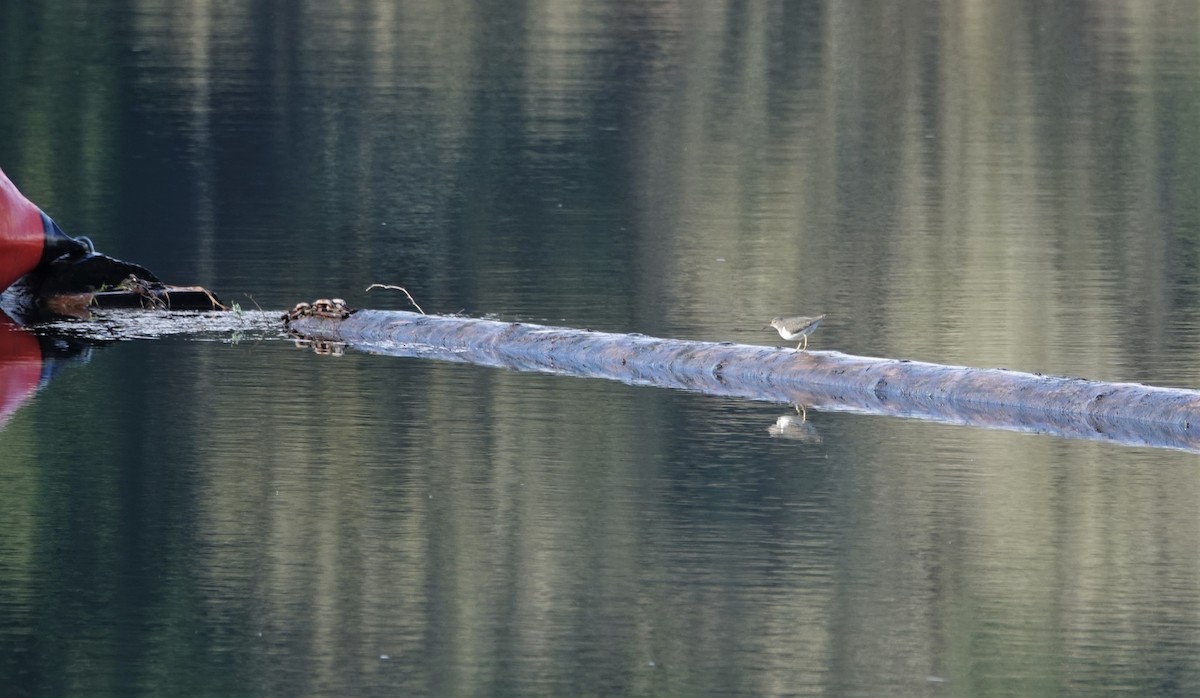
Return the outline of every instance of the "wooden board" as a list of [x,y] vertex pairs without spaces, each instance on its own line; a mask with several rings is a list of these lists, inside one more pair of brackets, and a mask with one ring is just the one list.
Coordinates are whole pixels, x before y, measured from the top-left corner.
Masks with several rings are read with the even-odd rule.
[[159,289],[140,292],[117,290],[88,293],[67,293],[51,295],[45,298],[46,307],[56,313],[72,317],[86,317],[92,309],[109,309],[113,308],[134,309],[139,308],[165,310],[226,310],[215,295],[200,286],[174,286],[166,285]]

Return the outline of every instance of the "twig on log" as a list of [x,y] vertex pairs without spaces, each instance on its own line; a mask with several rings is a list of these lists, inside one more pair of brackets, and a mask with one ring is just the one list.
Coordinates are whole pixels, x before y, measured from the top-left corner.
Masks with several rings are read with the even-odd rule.
[[368,292],[375,288],[380,288],[392,290],[398,290],[403,292],[422,315],[426,314],[413,298],[411,294],[403,287],[395,285],[373,283],[364,290]]

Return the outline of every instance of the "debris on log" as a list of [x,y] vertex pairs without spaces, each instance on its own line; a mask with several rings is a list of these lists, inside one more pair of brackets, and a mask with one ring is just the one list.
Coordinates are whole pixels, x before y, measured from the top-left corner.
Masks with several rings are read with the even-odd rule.
[[100,255],[93,255],[77,260],[58,260],[23,277],[0,294],[0,310],[22,325],[51,321],[59,317],[89,318],[92,311],[110,309],[144,309],[182,311],[223,311],[227,309],[213,292],[200,286],[181,286],[162,283],[147,271],[145,277],[130,273],[120,278],[114,275],[134,266]]
[[159,284],[157,288],[141,290],[126,289],[89,293],[66,293],[49,296],[43,299],[46,309],[59,315],[87,319],[95,309],[144,309],[204,311],[226,309],[211,291],[197,286],[184,287]]
[[337,342],[371,353],[472,363],[515,370],[611,379],[635,385],[664,387],[830,410],[889,415],[1138,445],[1200,451],[1200,391],[1029,374],[1001,369],[983,369],[849,355],[833,352],[659,338],[449,316],[432,316],[399,311],[360,310],[340,316],[301,314],[285,316],[285,324],[294,333],[322,347]]

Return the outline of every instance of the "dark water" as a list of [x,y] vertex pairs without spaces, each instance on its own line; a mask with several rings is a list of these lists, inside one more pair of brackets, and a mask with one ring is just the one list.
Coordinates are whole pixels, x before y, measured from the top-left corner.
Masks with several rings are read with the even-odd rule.
[[[773,315],[829,313],[813,348],[1184,387],[1200,387],[1200,10],[1186,3],[919,3],[868,9],[842,3],[613,2],[609,3],[183,3],[42,1],[0,7],[0,168],[67,229],[180,283],[203,283],[249,309],[338,294],[357,306],[408,308],[401,293],[361,290],[373,282],[405,285],[426,309],[617,331],[767,344],[778,340],[760,327]],[[1200,475],[1196,455],[846,414],[815,413],[780,439],[767,431],[792,408],[592,381],[358,354],[334,358],[258,336],[121,342],[74,359],[9,415],[0,435],[0,681],[6,695],[1195,695],[1200,689]]]

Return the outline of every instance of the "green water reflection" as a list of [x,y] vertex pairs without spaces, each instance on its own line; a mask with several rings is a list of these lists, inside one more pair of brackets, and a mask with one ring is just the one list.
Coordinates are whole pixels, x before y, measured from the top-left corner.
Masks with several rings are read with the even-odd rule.
[[[250,308],[338,294],[357,306],[407,307],[402,296],[359,292],[371,282],[405,284],[428,311],[482,313],[597,329],[773,344],[761,325],[774,315],[830,313],[813,345],[856,353],[1181,386],[1200,386],[1197,239],[1200,10],[1187,4],[914,3],[891,9],[833,3],[477,2],[256,3],[46,0],[0,7],[0,168],[66,228],[173,281],[203,283]],[[774,439],[767,429],[787,408],[604,383],[361,355],[323,358],[273,340],[223,344],[173,340],[98,347],[89,362],[66,368],[0,430],[0,683],[15,695],[1188,695],[1200,684],[1199,479],[1194,456],[840,414],[810,414],[817,440]]]
[[[4,636],[6,673],[31,693],[353,694],[708,693],[923,693],[937,686],[956,694],[1096,693],[1103,688],[1158,692],[1164,672],[1189,685],[1198,609],[1194,456],[836,414],[812,415],[820,445],[772,439],[766,429],[783,409],[615,384],[365,356],[321,357],[276,342],[252,347],[166,340],[111,347],[53,383],[0,434],[6,449],[31,453],[5,462]],[[85,402],[112,389],[88,378],[133,375],[144,374],[121,389],[131,408],[116,416]],[[52,427],[77,421],[81,413],[100,416],[67,440]],[[272,370],[296,377],[267,385]]]

